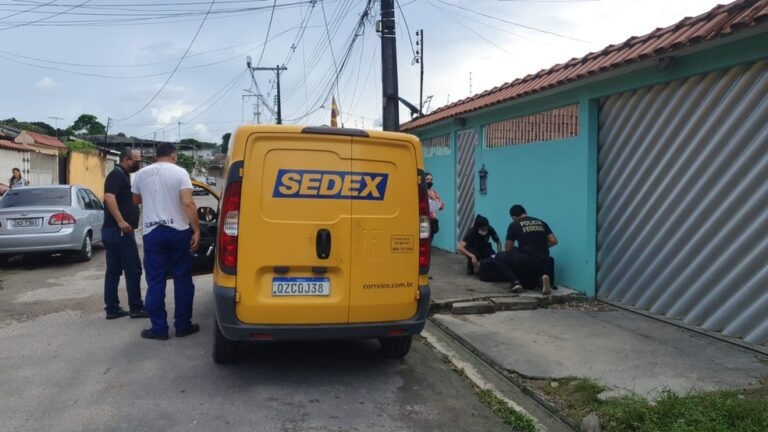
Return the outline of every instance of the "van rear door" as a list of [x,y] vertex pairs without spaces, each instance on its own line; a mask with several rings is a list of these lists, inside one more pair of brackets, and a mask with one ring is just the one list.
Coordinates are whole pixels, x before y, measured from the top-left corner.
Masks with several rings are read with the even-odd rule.
[[239,296],[235,311],[239,320],[249,324],[324,324],[348,322],[349,304],[350,223],[351,201],[341,196],[340,191],[351,170],[351,137],[343,136],[290,133],[256,133],[249,137],[245,152],[240,215],[236,288]]
[[349,323],[392,321],[408,319],[416,313],[419,269],[419,230],[417,156],[416,150],[412,142],[378,138],[374,135],[369,138],[353,138],[352,149],[352,172],[358,174],[361,184],[360,195],[352,199],[352,243]]

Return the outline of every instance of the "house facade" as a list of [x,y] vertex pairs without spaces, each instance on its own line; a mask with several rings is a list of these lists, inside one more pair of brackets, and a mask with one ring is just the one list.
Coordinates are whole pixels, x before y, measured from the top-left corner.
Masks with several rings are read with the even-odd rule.
[[30,185],[46,185],[59,184],[59,153],[68,149],[61,141],[54,137],[34,132],[24,130],[15,138],[14,142],[18,144],[23,144],[32,150],[29,155],[30,159],[29,168],[29,172],[26,177],[29,181]]
[[434,245],[452,251],[476,214],[484,214],[502,234],[510,221],[508,210],[512,204],[523,204],[531,215],[547,220],[561,243],[553,249],[558,283],[615,304],[717,334],[738,342],[765,347],[768,342],[768,241],[768,96],[768,0],[740,0],[669,26],[505,84],[441,108],[402,125],[401,130],[420,136],[424,147],[425,162],[446,205]]

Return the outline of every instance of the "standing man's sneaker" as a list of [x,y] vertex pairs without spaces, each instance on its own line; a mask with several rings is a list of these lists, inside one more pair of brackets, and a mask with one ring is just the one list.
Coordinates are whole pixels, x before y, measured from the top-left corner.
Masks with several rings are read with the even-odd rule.
[[545,295],[550,295],[552,291],[552,288],[550,278],[548,275],[543,275],[542,278],[542,294]]
[[183,337],[191,335],[199,332],[200,328],[199,324],[194,323],[192,324],[191,324],[189,328],[185,330],[176,332],[176,337]]
[[168,335],[160,335],[155,333],[150,329],[144,329],[146,330],[142,330],[141,335],[142,338],[147,339],[165,341],[169,339]]
[[107,320],[111,320],[124,317],[129,315],[129,312],[126,311],[121,308],[119,308],[115,311],[111,312],[107,312],[106,317]]
[[147,312],[143,309],[139,309],[137,310],[133,310],[129,312],[130,319],[131,318],[148,318],[149,316]]
[[520,282],[519,281],[515,281],[514,283],[513,281],[510,291],[513,293],[520,293],[524,291],[524,289]]

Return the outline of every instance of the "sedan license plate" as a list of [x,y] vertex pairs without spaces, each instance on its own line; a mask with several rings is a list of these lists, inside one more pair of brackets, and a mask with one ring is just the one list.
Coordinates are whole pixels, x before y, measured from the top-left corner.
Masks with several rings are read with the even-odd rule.
[[38,227],[41,226],[41,218],[27,218],[25,219],[12,219],[12,226],[15,228]]
[[319,277],[299,278],[293,277],[273,277],[272,296],[330,296],[330,282],[329,278]]

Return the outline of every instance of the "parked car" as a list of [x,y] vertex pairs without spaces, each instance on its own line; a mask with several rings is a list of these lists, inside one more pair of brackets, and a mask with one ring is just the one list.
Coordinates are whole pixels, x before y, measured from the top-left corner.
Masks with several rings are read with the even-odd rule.
[[217,184],[215,177],[206,177],[206,181],[207,185],[212,186],[216,186]]
[[202,185],[200,185],[195,185],[193,181],[193,195],[197,196],[198,195],[207,195],[208,191],[204,188],[200,186],[208,184],[207,183],[206,177],[196,176],[192,176],[192,180],[197,182],[201,184]]
[[[210,274],[213,270],[215,262],[215,249],[218,230],[218,217],[216,209],[209,207],[198,207],[197,211],[199,219],[201,234],[200,244],[198,250],[192,253],[193,259],[192,270],[194,274]],[[219,199],[218,193],[204,183],[193,180],[193,187],[204,189],[209,194],[217,200]]]
[[92,259],[93,245],[101,242],[101,229],[104,217],[104,208],[102,203],[93,192],[84,187],[64,185],[21,187],[7,191],[0,201],[0,263],[8,260],[11,256],[25,254],[52,253],[67,253],[75,256],[83,262]]

